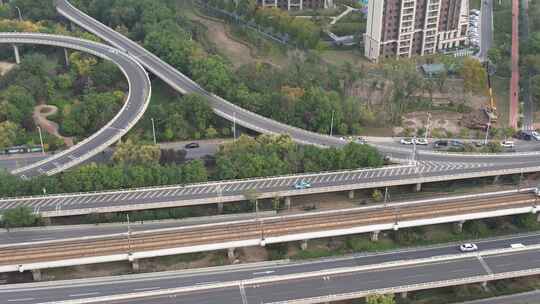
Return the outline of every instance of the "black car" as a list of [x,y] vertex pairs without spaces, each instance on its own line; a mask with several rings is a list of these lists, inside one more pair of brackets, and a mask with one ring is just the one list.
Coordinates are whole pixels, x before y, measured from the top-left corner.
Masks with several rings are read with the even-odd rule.
[[190,143],[189,143],[185,145],[185,148],[188,149],[198,148],[201,146],[198,143],[194,142]]
[[444,140],[437,140],[439,141],[435,141],[434,144],[435,148],[444,147],[448,146],[448,141]]
[[513,137],[518,139],[523,140],[529,141],[533,139],[532,134],[530,132],[522,131],[518,131]]

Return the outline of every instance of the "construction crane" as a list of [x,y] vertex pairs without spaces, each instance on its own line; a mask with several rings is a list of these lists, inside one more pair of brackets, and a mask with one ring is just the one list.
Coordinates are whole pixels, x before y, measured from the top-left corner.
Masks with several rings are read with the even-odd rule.
[[496,123],[498,118],[497,110],[494,97],[493,94],[491,78],[489,71],[489,64],[490,63],[486,62],[485,67],[486,67],[486,71],[488,83],[489,101],[489,105],[483,108],[484,113],[486,114],[490,123]]

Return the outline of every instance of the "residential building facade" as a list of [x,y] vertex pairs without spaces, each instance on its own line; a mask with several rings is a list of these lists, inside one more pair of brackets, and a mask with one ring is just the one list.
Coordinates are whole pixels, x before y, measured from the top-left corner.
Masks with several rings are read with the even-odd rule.
[[369,0],[366,32],[364,36],[365,56],[371,60],[376,61],[380,58],[403,57],[410,57],[414,55],[421,55],[432,54],[439,50],[467,45],[469,5],[469,0]]

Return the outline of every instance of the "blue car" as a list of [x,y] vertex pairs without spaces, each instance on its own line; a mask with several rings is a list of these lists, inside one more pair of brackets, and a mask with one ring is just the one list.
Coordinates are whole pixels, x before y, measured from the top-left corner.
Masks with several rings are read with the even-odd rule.
[[306,181],[305,181],[301,180],[303,181],[299,181],[294,184],[294,188],[297,189],[304,189],[311,188],[311,183]]

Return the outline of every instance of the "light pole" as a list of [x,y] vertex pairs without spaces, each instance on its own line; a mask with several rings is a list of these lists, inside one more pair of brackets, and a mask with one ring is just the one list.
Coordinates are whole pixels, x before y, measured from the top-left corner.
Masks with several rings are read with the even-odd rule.
[[236,112],[233,112],[233,136],[235,142],[236,140]]
[[430,121],[431,115],[432,114],[428,113],[426,126],[425,135],[425,141],[427,142],[428,135],[430,126]]
[[14,7],[17,9],[19,17],[19,21],[21,22],[23,21],[21,11],[19,7],[17,6]]
[[330,136],[334,135],[333,134],[333,129],[334,115],[334,111],[335,113],[334,109],[332,112],[331,119],[330,132]]
[[492,117],[488,116],[488,123],[486,128],[486,132],[485,136],[484,145],[487,145],[488,138],[489,134],[489,130],[491,125],[491,118]]
[[128,254],[131,255],[131,246],[130,237],[131,233],[130,224],[129,214],[126,214],[127,222],[127,233],[128,249]]
[[40,126],[37,126],[38,131],[40,140],[41,148],[42,155],[43,154],[45,154],[44,150],[44,146],[43,141],[42,134]]
[[153,140],[155,146],[157,143],[156,136],[155,127],[154,118],[151,118],[152,128],[153,136]]
[[388,187],[385,187],[384,202],[384,206],[385,208],[387,203],[388,197]]

